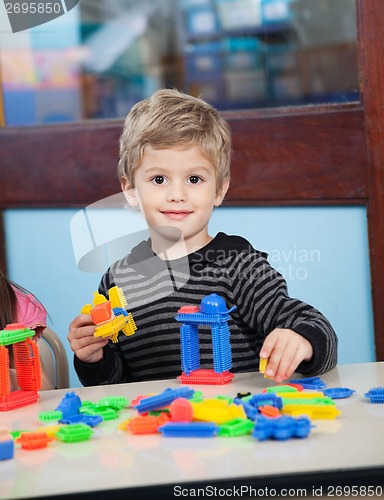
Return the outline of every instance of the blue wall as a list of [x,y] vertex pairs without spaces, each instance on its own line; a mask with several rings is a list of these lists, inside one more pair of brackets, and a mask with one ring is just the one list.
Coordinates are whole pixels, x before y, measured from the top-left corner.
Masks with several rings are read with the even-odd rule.
[[[261,208],[220,208],[215,211],[210,226],[212,236],[219,231],[245,236],[256,248],[268,252],[270,263],[284,274],[288,282],[290,294],[300,298],[320,309],[331,321],[339,337],[339,360],[340,364],[375,361],[375,357],[367,237],[366,210],[362,207],[297,207]],[[9,210],[5,212],[5,226],[9,277],[34,293],[45,305],[50,316],[49,325],[59,334],[66,346],[70,362],[71,387],[80,385],[72,366],[72,355],[66,337],[70,321],[79,313],[82,306],[92,300],[92,293],[97,287],[102,273],[84,273],[77,268],[71,242],[70,223],[77,210],[67,209],[45,210]]]

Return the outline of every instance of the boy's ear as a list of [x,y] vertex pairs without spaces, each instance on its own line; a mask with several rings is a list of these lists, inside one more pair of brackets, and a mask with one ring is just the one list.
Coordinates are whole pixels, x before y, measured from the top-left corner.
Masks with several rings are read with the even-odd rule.
[[139,206],[139,202],[136,190],[128,181],[126,178],[122,177],[121,180],[121,187],[124,195],[130,207],[137,207]]
[[220,206],[223,201],[228,190],[230,181],[229,177],[225,179],[224,180],[221,187],[218,191],[216,195],[215,200],[214,206],[216,207]]

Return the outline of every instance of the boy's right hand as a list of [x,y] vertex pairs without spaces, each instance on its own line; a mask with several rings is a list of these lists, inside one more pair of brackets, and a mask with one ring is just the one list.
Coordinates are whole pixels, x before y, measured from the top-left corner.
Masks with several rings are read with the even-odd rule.
[[81,314],[72,321],[69,327],[69,332],[67,338],[73,351],[79,360],[89,363],[94,363],[100,361],[103,357],[103,348],[108,342],[108,338],[97,337],[93,336],[96,329],[96,325],[92,322],[91,315],[87,314]]

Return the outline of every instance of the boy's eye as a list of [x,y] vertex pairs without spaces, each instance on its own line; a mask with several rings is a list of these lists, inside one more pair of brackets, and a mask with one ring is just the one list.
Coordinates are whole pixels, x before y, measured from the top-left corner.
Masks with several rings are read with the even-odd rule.
[[159,176],[155,176],[152,180],[152,182],[158,185],[164,184],[165,180],[164,176],[158,175]]
[[190,176],[189,178],[189,182],[192,184],[198,184],[201,180],[202,179],[198,176]]

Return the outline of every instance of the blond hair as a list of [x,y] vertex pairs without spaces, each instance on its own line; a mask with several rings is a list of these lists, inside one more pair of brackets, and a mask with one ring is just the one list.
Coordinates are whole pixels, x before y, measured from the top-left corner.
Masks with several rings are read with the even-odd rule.
[[145,146],[149,145],[156,149],[162,149],[187,146],[191,145],[199,147],[200,151],[215,166],[217,190],[221,189],[223,182],[230,177],[231,145],[231,136],[229,126],[216,109],[203,100],[173,89],[163,89],[156,92],[150,97],[139,102],[133,106],[126,118],[123,131],[120,138],[120,158],[118,166],[119,178],[124,177],[134,188],[134,171],[140,165]]

